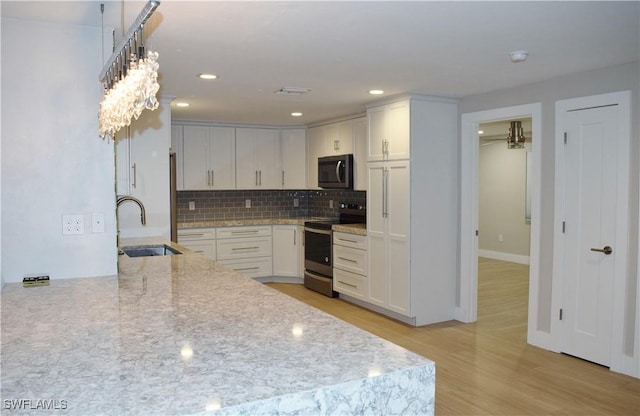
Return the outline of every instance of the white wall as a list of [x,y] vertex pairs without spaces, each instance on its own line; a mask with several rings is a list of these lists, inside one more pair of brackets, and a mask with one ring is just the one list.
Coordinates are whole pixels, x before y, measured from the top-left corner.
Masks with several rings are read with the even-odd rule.
[[636,334],[637,323],[638,287],[638,224],[640,149],[640,82],[640,62],[632,62],[627,64],[564,76],[541,82],[479,95],[463,97],[461,107],[462,114],[538,102],[542,104],[542,140],[540,144],[542,169],[541,176],[541,215],[540,272],[537,326],[536,331],[550,332],[551,319],[557,315],[551,310],[551,297],[553,254],[554,211],[555,123],[555,102],[560,100],[626,90],[630,90],[632,95],[631,115],[630,194],[630,228],[628,273],[625,291],[627,298],[614,300],[624,304],[625,313],[623,342],[625,353],[631,356],[639,350],[640,334]]
[[[115,232],[114,145],[99,139],[97,132],[97,113],[101,92],[98,76],[102,66],[100,29],[70,26],[3,18],[1,30],[2,94],[1,98],[2,130],[1,205],[2,277],[5,282],[20,282],[25,274],[48,273],[52,279],[88,276],[112,275],[117,273],[117,257]],[[85,218],[85,235],[62,236],[62,214],[83,214]],[[91,215],[94,211],[105,215],[105,233],[91,233]]]
[[479,236],[478,241],[479,255],[492,258],[497,258],[510,261],[522,262],[521,258],[529,257],[530,231],[530,224],[525,221],[526,161],[526,149],[507,149],[506,140],[493,140],[481,144],[479,151],[479,170],[478,174],[479,200]]

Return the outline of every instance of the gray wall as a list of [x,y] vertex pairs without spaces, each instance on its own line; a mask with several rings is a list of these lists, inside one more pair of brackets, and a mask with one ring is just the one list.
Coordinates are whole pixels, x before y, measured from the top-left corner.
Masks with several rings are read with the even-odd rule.
[[[479,153],[479,173],[478,177],[479,191],[479,249],[522,256],[529,256],[530,232],[530,224],[525,221],[526,161],[526,149],[507,149],[506,140],[483,142]],[[503,240],[499,241],[498,235],[502,236]]]
[[538,310],[538,330],[550,332],[551,306],[554,212],[554,178],[555,156],[554,148],[555,132],[555,101],[627,90],[631,90],[632,95],[631,114],[632,118],[631,133],[630,178],[630,236],[628,274],[626,289],[627,299],[615,301],[625,301],[624,344],[626,353],[632,355],[634,344],[638,277],[637,272],[638,234],[638,186],[640,150],[639,146],[640,76],[640,63],[635,62],[626,64],[564,76],[541,82],[478,95],[464,97],[461,102],[461,113],[468,113],[540,102],[542,106],[541,181],[541,225],[539,301]]

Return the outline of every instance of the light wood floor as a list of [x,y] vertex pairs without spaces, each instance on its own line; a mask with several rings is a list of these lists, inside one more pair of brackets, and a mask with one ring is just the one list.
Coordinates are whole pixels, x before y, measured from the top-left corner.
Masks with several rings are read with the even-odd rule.
[[640,415],[640,380],[611,372],[607,368],[572,357],[547,351],[526,344],[527,318],[528,266],[480,258],[479,265],[478,322],[471,324],[463,324],[456,321],[416,328],[398,322],[338,299],[332,299],[308,290],[301,285],[271,283],[271,287],[430,359],[436,362],[436,415]]

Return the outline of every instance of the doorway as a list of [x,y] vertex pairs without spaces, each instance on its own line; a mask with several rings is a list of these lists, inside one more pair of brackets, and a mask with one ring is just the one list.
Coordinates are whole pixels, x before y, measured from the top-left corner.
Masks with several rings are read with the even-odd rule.
[[539,269],[538,265],[540,226],[539,216],[540,208],[540,179],[541,103],[524,105],[464,114],[462,115],[461,138],[461,163],[460,226],[460,262],[459,301],[455,319],[465,322],[475,322],[477,318],[478,286],[479,197],[478,178],[480,143],[479,129],[481,124],[516,119],[531,118],[531,147],[529,189],[531,206],[530,211],[531,216],[529,284],[528,329],[528,342],[533,344],[532,333],[536,327],[535,320],[537,314]]

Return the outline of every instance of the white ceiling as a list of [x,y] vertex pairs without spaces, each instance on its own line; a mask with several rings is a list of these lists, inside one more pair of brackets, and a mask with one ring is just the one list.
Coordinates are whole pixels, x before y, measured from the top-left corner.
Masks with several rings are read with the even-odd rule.
[[[379,88],[388,96],[409,92],[452,97],[462,97],[539,81],[562,75],[640,60],[640,1],[626,1],[471,2],[435,1],[273,2],[163,1],[146,28],[153,31],[148,45],[159,52],[161,94],[176,97],[192,104],[186,109],[172,107],[172,118],[226,122],[284,125],[308,124],[364,111],[367,103],[380,98],[368,94],[368,89]],[[3,16],[101,27],[100,1],[62,2],[1,1]],[[103,1],[105,5],[104,26],[115,27],[118,35],[127,30],[145,2]],[[272,93],[285,86],[310,88],[311,92],[300,96],[281,96]],[[519,49],[529,50],[529,59],[525,63],[511,64],[508,53]],[[196,74],[210,71],[220,77],[214,81],[201,81]],[[303,118],[290,117],[291,111],[303,111]]]

